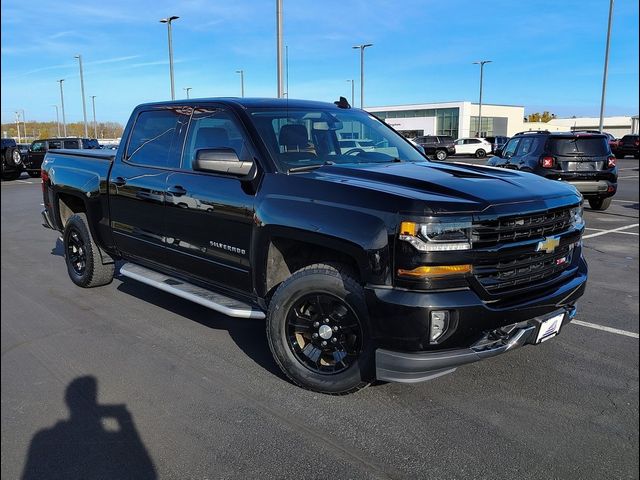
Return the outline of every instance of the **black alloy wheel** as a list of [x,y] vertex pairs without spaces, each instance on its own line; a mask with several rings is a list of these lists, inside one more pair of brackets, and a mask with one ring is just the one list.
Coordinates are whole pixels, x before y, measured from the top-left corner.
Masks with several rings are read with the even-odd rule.
[[336,296],[326,293],[310,293],[300,298],[293,304],[288,313],[286,327],[289,347],[298,361],[313,372],[323,374],[334,374],[342,372],[352,366],[355,361],[361,353],[363,333],[358,318],[348,305]]
[[67,244],[67,257],[70,265],[73,270],[78,276],[82,276],[85,272],[87,261],[87,252],[85,243],[79,231],[73,227],[69,229]]

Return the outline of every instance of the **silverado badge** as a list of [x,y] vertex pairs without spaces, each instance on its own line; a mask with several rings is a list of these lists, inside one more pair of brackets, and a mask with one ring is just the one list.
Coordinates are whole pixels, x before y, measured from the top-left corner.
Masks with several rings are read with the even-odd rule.
[[560,243],[559,237],[550,237],[538,243],[537,248],[536,246],[536,251],[544,251],[547,253],[553,253],[556,248]]

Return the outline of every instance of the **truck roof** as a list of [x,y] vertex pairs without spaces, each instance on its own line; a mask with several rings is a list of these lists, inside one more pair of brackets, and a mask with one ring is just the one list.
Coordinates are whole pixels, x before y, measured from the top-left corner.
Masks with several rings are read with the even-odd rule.
[[307,108],[340,109],[333,103],[317,101],[280,98],[251,98],[229,97],[211,97],[209,98],[196,98],[173,101],[153,102],[138,105],[137,108],[153,106],[174,105],[196,105],[204,103],[210,103],[231,104],[246,108]]

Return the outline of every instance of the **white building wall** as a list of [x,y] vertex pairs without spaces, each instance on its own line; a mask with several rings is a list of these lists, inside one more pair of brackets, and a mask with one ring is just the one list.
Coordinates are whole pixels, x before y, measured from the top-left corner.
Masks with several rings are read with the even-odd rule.
[[[520,106],[510,106],[483,104],[482,109],[482,114],[483,118],[488,117],[498,117],[507,118],[507,130],[506,135],[511,136],[524,130],[524,107]],[[460,137],[474,136],[476,132],[470,132],[471,120],[471,116],[475,117],[479,115],[479,105],[476,103],[465,102],[464,117],[462,128],[460,130]]]
[[431,135],[435,134],[436,128],[436,117],[416,117],[414,118],[392,118],[384,120],[386,123],[395,129],[400,131],[413,130],[423,130],[425,135]]

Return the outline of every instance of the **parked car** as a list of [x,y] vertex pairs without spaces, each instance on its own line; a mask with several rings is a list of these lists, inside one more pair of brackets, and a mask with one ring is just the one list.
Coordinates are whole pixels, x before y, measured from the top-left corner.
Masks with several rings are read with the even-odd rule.
[[492,144],[486,140],[481,138],[461,138],[454,141],[456,155],[472,155],[478,158],[485,158],[488,154],[492,152]]
[[636,159],[640,158],[640,139],[639,135],[635,134],[636,135],[626,135],[619,140],[613,149],[614,154],[617,158],[621,159],[628,155],[633,155]]
[[415,138],[413,141],[423,147],[426,155],[435,157],[435,159],[442,161],[446,160],[447,157],[456,153],[456,149],[454,145],[454,139],[449,136],[438,136],[423,136]]
[[572,184],[588,201],[591,207],[596,210],[607,210],[617,189],[617,176],[616,157],[612,155],[609,145],[609,139],[606,135],[598,133],[569,132],[561,133],[542,131],[532,131],[516,134],[502,150],[498,150],[493,158],[488,161],[489,165],[531,172],[553,180],[561,180]]
[[[359,390],[375,380],[409,382],[426,380],[450,373],[459,366],[553,338],[572,319],[588,278],[581,240],[584,227],[580,194],[571,186],[518,172],[480,166],[433,163],[393,129],[366,112],[347,105],[284,99],[190,99],[188,100],[139,105],[131,115],[118,151],[49,150],[42,165],[44,225],[62,232],[67,271],[72,281],[80,287],[95,287],[112,282],[117,258],[124,260],[118,273],[234,317],[266,319],[266,337],[276,363],[294,383],[322,393],[343,394]],[[339,135],[344,128],[368,131],[376,146],[372,151],[340,152]]]
[[375,142],[369,139],[344,139],[339,141],[340,149],[343,154],[347,154],[354,150],[371,151],[375,149]]
[[511,137],[503,136],[487,136],[489,137],[485,137],[485,140],[491,144],[492,148],[491,153],[493,153],[498,149],[503,148],[510,138]]
[[100,148],[97,140],[88,138],[77,138],[62,138],[42,139],[32,142],[29,148],[28,153],[24,160],[25,169],[31,177],[39,177],[41,165],[47,151],[55,149],[98,149]]
[[20,177],[23,167],[23,158],[19,148],[14,139],[10,138],[1,138],[1,176],[3,180],[14,180]]

